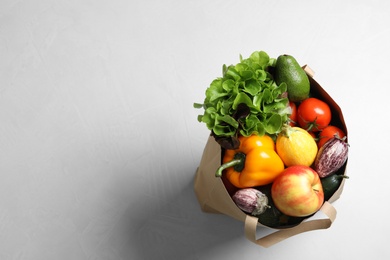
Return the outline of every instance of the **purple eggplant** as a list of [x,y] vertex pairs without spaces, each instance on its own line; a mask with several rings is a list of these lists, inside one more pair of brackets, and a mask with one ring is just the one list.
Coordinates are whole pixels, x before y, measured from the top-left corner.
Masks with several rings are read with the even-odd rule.
[[253,215],[258,215],[263,213],[266,209],[270,207],[268,204],[268,197],[264,194],[258,190],[253,188],[246,188],[236,191],[236,192],[232,197],[233,200],[240,209],[244,211]]
[[334,173],[343,166],[346,161],[348,157],[348,150],[349,146],[344,139],[339,138],[335,137],[327,141],[319,150],[314,163],[314,169],[318,174],[322,178],[326,177]]

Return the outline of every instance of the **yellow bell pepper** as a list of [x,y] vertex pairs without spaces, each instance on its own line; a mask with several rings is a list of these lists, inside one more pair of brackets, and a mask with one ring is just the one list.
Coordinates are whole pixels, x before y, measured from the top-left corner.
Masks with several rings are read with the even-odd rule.
[[273,181],[284,169],[284,163],[275,151],[275,144],[271,137],[267,135],[260,136],[256,135],[254,135],[247,137],[241,136],[239,137],[240,145],[238,149],[232,150],[226,150],[223,159],[223,164],[218,169],[216,173],[216,177],[221,177],[224,170],[228,180],[235,186],[238,188],[245,188],[265,185],[273,182]]

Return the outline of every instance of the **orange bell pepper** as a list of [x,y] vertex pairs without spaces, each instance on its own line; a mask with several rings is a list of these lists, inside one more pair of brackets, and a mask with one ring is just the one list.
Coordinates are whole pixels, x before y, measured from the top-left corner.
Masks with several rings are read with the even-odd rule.
[[216,177],[221,177],[224,170],[225,171],[226,177],[232,184],[238,188],[245,188],[265,185],[273,182],[273,181],[284,169],[284,163],[275,151],[275,144],[271,137],[267,135],[260,136],[256,135],[254,135],[247,137],[241,136],[239,137],[240,145],[238,149],[230,150],[226,150],[223,159],[223,164],[218,169],[216,173]]

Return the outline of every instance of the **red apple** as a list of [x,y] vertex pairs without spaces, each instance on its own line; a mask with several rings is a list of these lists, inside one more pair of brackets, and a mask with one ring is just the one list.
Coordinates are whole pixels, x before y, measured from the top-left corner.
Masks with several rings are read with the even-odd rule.
[[275,205],[281,212],[287,215],[295,217],[302,217],[310,215],[314,213],[320,209],[324,201],[324,193],[320,179],[317,173],[310,167],[298,165],[299,166],[291,166],[285,169],[274,181],[272,185],[271,195]]

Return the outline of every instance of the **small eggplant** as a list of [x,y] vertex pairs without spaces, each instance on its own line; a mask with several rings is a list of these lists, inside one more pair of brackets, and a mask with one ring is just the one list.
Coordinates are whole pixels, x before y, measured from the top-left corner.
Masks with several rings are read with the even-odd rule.
[[237,191],[235,193],[232,197],[233,200],[239,208],[245,212],[249,213],[253,215],[258,215],[263,213],[268,207],[269,209],[268,201],[268,197],[264,194],[258,190],[253,188],[245,188]]
[[349,145],[342,139],[335,137],[325,143],[319,150],[314,163],[314,169],[322,179],[323,178],[335,172],[343,166],[346,161],[348,157],[348,149]]

